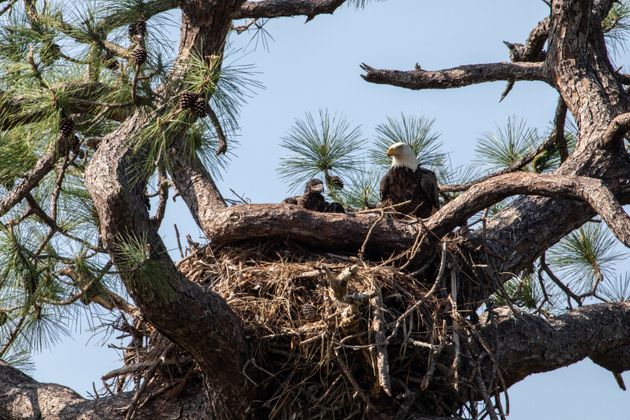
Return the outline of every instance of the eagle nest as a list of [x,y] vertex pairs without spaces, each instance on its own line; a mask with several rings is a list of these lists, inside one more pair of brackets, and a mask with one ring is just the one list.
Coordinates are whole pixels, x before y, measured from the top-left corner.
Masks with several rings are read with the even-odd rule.
[[434,279],[424,283],[395,267],[384,264],[360,261],[356,258],[308,251],[293,244],[258,243],[225,248],[214,252],[208,246],[180,263],[180,268],[188,278],[210,288],[224,297],[243,324],[250,349],[244,373],[256,391],[256,400],[251,409],[253,416],[260,418],[359,418],[378,414],[405,418],[409,414],[449,415],[476,412],[476,407],[466,406],[466,402],[490,398],[486,390],[477,388],[478,367],[463,367],[462,359],[480,360],[484,351],[472,325],[456,307],[449,293],[440,287],[448,276],[443,257]]
[[[492,411],[502,413],[501,398],[495,390],[505,388],[488,346],[467,313],[455,304],[449,280],[459,265],[454,252],[445,243],[434,265],[423,271],[423,278],[386,263],[363,261],[356,257],[325,253],[303,248],[294,243],[269,241],[241,244],[214,250],[209,247],[198,249],[179,263],[180,270],[191,280],[211,289],[226,299],[244,327],[249,356],[243,372],[256,394],[249,410],[253,418],[299,419],[314,418],[407,418],[413,415],[450,416],[454,415],[474,417]],[[117,392],[132,387],[136,390],[135,407],[164,392],[172,397],[202,387],[193,359],[136,314],[132,319],[121,317],[113,327],[132,339],[124,352],[125,366],[103,376]],[[473,401],[485,401],[481,410]]]

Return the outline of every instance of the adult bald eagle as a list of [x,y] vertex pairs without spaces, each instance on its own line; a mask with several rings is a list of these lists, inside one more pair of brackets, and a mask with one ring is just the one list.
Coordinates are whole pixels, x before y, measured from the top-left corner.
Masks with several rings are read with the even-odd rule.
[[334,202],[330,203],[326,201],[325,197],[323,195],[324,187],[323,183],[320,179],[314,178],[307,182],[303,195],[287,198],[281,203],[288,204],[292,204],[297,205],[306,209],[321,212],[346,213],[343,207],[340,203]]
[[431,171],[418,166],[416,155],[408,144],[400,142],[394,144],[387,149],[387,156],[392,158],[391,167],[381,181],[380,185],[381,207],[385,207],[409,201],[409,203],[394,208],[397,212],[416,217],[425,218],[435,213],[439,208],[438,188],[435,174]]

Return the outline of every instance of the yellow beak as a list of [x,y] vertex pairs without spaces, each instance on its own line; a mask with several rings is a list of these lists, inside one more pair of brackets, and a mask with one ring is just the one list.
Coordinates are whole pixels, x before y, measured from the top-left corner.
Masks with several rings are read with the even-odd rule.
[[387,151],[387,156],[390,157],[394,156],[395,154],[395,149],[391,147],[389,147]]

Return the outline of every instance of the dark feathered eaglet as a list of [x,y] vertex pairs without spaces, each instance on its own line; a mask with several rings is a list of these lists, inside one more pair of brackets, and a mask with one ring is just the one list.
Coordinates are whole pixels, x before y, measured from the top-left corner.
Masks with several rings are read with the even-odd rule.
[[396,212],[416,217],[425,218],[429,217],[439,209],[439,201],[437,180],[435,174],[431,171],[417,166],[417,157],[409,145],[402,143],[397,143],[388,148],[387,155],[392,157],[392,165],[381,181],[380,185],[381,207],[402,204],[394,208]]
[[323,195],[324,187],[323,183],[320,179],[314,178],[307,182],[304,193],[300,196],[286,198],[282,203],[297,205],[308,210],[322,212],[345,213],[343,206],[339,203],[335,202],[330,203],[326,201],[325,197]]

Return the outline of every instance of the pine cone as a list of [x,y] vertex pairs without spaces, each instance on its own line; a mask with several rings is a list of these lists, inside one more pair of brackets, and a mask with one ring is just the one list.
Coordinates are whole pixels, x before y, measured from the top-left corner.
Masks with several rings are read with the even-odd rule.
[[133,61],[135,65],[139,67],[140,66],[146,62],[147,56],[147,52],[145,48],[139,45],[132,51],[131,56]]
[[147,25],[145,20],[143,19],[138,19],[133,25],[135,30],[135,34],[139,34],[140,35],[145,36],[147,31]]
[[198,95],[194,93],[189,91],[185,91],[180,94],[179,102],[182,109],[193,109],[198,98]]
[[337,190],[340,190],[344,188],[344,183],[342,179],[338,176],[326,176],[326,180],[328,185],[333,188]]
[[201,117],[202,118],[207,116],[208,111],[208,107],[207,100],[204,98],[206,97],[198,96],[195,101],[194,105],[193,106],[193,110],[197,116]]
[[72,119],[67,117],[62,117],[59,122],[59,131],[62,137],[67,138],[71,136],[74,130],[74,123]]

